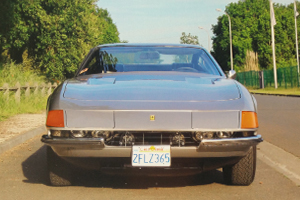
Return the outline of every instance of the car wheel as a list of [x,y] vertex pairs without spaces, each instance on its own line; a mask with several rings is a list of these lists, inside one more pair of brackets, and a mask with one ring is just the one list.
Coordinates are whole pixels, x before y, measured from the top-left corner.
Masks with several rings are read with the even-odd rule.
[[255,176],[256,166],[256,146],[252,146],[254,147],[251,147],[246,156],[245,156],[239,160],[236,164],[228,166],[223,167],[223,173],[224,179],[227,184],[234,185],[250,185],[253,181]]
[[50,184],[54,186],[67,186],[71,185],[72,172],[71,169],[72,169],[69,163],[68,163],[57,155],[52,149],[51,147],[47,146],[47,163],[49,176]]

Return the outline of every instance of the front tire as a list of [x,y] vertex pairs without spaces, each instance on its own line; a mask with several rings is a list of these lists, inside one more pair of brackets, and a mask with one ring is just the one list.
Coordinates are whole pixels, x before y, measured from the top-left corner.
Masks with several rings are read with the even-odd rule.
[[51,185],[56,186],[69,186],[71,185],[72,173],[71,169],[72,169],[71,165],[61,158],[53,151],[51,147],[47,146],[47,162],[49,177],[49,181]]
[[230,185],[242,185],[246,186],[251,184],[253,181],[255,176],[256,166],[256,146],[252,146],[248,152],[247,151],[247,155],[240,159],[236,164],[228,166],[223,167],[223,174],[225,182]]

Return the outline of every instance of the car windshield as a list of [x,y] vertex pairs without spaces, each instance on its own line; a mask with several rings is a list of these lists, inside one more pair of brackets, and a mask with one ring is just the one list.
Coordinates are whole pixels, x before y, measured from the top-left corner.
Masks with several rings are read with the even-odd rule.
[[101,48],[93,53],[93,54],[79,73],[79,75],[85,75],[101,73],[123,72],[140,71],[170,71],[187,72],[202,73],[214,75],[221,75],[218,69],[214,63],[204,50],[196,48],[178,47],[104,47],[106,48]]

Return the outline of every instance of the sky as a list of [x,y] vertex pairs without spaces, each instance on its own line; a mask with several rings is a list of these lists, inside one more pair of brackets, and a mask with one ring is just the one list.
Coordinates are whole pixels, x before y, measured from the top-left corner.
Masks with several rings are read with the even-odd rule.
[[[107,9],[117,27],[120,34],[119,36],[121,40],[126,40],[132,43],[180,43],[180,39],[182,32],[189,34],[198,36],[199,42],[205,49],[211,46],[211,39],[213,36],[211,29],[213,25],[217,24],[217,18],[225,13],[216,11],[217,8],[224,10],[227,5],[238,2],[238,0],[99,0],[97,4],[100,8]],[[273,2],[287,5],[294,2],[294,0],[273,0]],[[199,27],[205,28],[201,30]]]

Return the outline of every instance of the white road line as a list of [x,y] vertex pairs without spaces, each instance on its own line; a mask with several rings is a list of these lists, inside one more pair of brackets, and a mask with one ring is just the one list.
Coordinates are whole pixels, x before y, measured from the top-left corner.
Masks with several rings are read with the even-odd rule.
[[280,148],[265,141],[258,145],[258,153],[257,155],[258,159],[259,159],[273,168],[284,175],[292,181],[298,186],[300,186],[300,158],[299,158],[288,152]]

